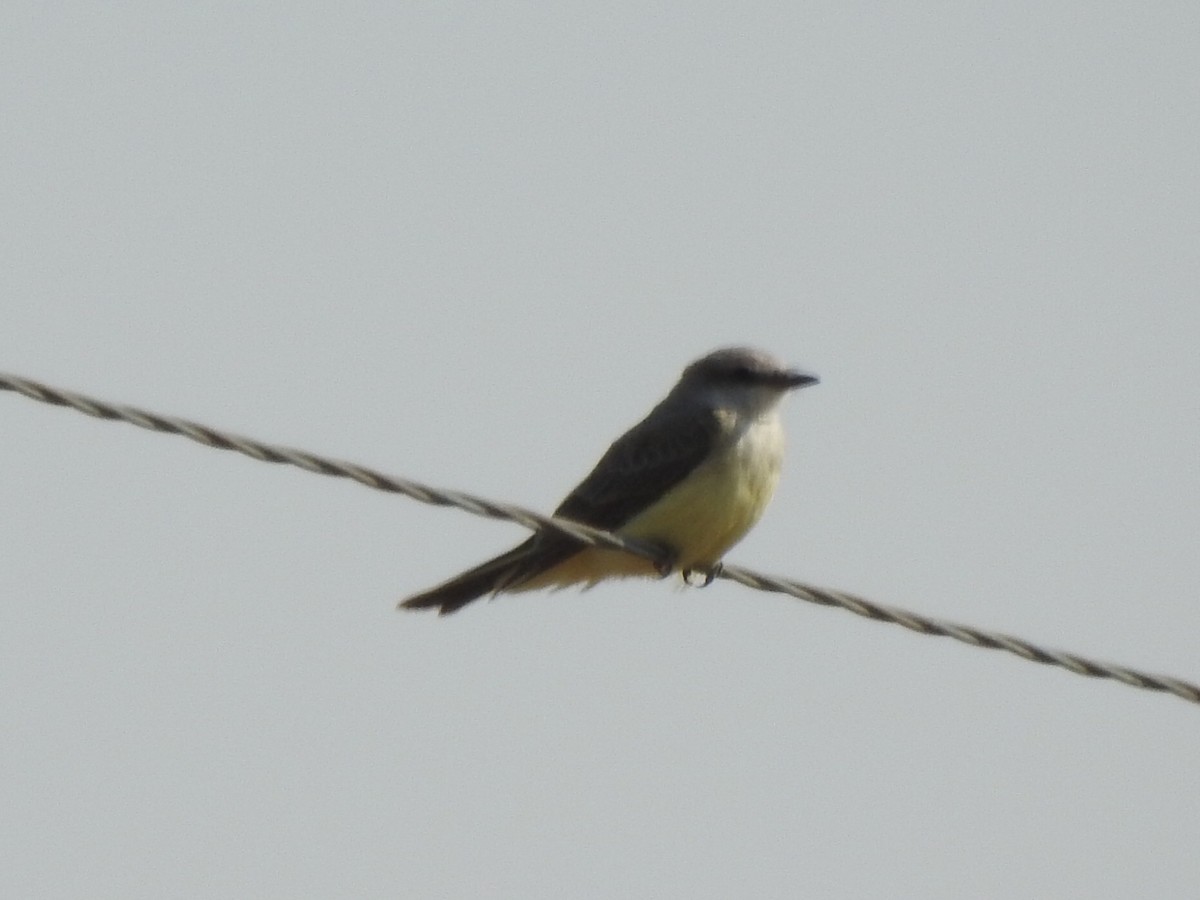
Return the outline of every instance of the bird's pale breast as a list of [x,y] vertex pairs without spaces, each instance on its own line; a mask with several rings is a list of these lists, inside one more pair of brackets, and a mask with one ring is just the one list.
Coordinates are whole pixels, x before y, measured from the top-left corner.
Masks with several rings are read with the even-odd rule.
[[734,432],[724,450],[718,452],[649,509],[619,529],[622,534],[667,544],[675,548],[682,568],[709,566],[719,561],[761,517],[777,486],[783,450],[782,431],[776,416],[759,418]]

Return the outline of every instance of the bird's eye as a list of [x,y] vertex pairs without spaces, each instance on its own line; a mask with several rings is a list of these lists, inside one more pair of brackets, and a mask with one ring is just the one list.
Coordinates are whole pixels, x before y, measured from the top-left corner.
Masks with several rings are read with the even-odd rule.
[[752,381],[755,377],[755,373],[747,365],[739,365],[734,368],[732,372],[733,378],[739,381]]

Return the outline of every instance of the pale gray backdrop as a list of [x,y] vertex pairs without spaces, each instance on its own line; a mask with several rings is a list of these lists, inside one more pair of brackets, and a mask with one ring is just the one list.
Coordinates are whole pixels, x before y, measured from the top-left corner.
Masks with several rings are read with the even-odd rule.
[[[1200,13],[1194,3],[1037,2],[982,9],[952,4],[642,3],[6,4],[0,19],[0,369],[547,511],[698,354],[731,341],[757,344],[824,377],[786,407],[791,449],[777,500],[732,561],[1156,671],[1200,679]],[[1191,897],[1200,878],[1200,707],[721,583],[700,592],[650,582],[497,600],[448,619],[394,612],[395,601],[523,538],[521,530],[3,395],[0,400],[1,895],[13,897]]]

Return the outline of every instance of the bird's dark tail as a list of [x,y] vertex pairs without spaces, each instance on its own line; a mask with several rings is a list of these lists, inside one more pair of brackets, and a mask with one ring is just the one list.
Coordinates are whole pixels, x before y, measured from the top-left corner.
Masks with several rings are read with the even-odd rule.
[[400,603],[400,608],[411,609],[437,608],[440,615],[448,615],[481,597],[517,587],[533,576],[560,562],[578,550],[578,545],[558,540],[546,541],[542,535],[535,535],[517,547],[477,566],[431,589],[408,598]]

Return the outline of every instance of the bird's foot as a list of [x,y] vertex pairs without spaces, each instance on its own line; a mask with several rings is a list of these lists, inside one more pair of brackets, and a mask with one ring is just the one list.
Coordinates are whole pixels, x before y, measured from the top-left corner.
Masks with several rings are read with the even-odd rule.
[[658,552],[658,558],[652,564],[660,579],[661,578],[667,578],[676,568],[678,559],[678,555],[671,547],[661,544],[651,544]]
[[688,568],[681,572],[685,585],[697,587],[707,587],[722,573],[723,565],[720,561],[708,568]]

